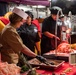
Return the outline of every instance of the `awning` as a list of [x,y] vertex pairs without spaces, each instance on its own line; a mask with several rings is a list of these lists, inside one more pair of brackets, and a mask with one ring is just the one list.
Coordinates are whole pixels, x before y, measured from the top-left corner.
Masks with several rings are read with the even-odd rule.
[[48,1],[44,1],[40,0],[42,1],[37,0],[33,1],[35,0],[29,0],[31,1],[25,0],[27,1],[21,1],[20,3],[28,5],[41,5],[46,6],[50,6],[50,2]]
[[7,2],[13,2],[21,4],[32,5],[41,5],[46,6],[50,6],[50,1],[46,0],[0,0],[0,1]]

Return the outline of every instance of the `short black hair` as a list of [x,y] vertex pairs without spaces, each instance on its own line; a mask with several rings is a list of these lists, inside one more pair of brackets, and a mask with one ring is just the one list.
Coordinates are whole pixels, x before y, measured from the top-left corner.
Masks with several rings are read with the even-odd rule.
[[57,6],[54,6],[50,8],[51,14],[53,14],[57,15],[57,14],[59,10],[59,16],[61,13],[62,8],[61,10],[61,8]]
[[34,17],[32,13],[33,12],[27,11],[24,12],[29,15],[32,19],[32,21]]

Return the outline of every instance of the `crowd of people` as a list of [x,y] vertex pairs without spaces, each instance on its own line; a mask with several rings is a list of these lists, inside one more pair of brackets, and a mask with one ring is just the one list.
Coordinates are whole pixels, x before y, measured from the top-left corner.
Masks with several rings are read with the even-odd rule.
[[[4,27],[0,33],[0,40],[1,40],[0,42],[2,45],[0,52],[1,52],[1,60],[5,62],[7,61],[9,63],[13,63],[17,64],[19,61],[20,54],[22,53],[27,56],[28,60],[30,57],[35,58],[35,57],[38,58],[40,60],[46,60],[42,55],[45,53],[49,52],[51,50],[55,50],[56,46],[55,48],[55,39],[57,39],[57,45],[59,45],[62,40],[61,39],[61,28],[59,25],[57,28],[57,36],[55,33],[56,28],[57,18],[60,18],[61,12],[62,9],[59,7],[55,6],[51,8],[50,11],[50,16],[44,19],[44,21],[42,23],[42,28],[40,28],[40,26],[37,20],[34,20],[34,18],[33,13],[29,11],[25,11],[24,13],[24,11],[17,8],[14,8],[12,12],[9,16],[9,19],[10,23]],[[37,54],[36,55],[35,50],[37,50]],[[58,13],[59,11],[59,15]]]

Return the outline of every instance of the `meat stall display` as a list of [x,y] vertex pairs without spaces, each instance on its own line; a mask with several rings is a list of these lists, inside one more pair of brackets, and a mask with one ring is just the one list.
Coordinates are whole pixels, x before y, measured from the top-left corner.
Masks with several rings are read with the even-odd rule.
[[[54,70],[58,68],[63,65],[64,61],[58,60],[47,59],[47,62],[42,62],[35,58],[28,61],[33,67],[38,67],[43,69],[47,69]],[[49,64],[48,65],[48,63],[49,63]]]
[[69,44],[66,42],[62,42],[64,43],[59,44],[55,50],[50,51],[47,53],[43,54],[44,57],[49,58],[57,59],[62,60],[69,61],[68,57],[69,59],[69,56],[70,53],[75,53],[76,51],[76,44]]
[[0,62],[0,75],[20,75],[20,71],[22,69],[14,64],[9,64],[6,62]]

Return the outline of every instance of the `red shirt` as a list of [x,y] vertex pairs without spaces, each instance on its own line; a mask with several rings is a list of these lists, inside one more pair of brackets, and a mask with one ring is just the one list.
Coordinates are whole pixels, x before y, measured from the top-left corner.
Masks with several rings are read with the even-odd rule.
[[7,25],[9,22],[9,20],[3,17],[0,17],[0,20],[5,24],[3,25]]
[[31,22],[37,27],[38,31],[41,31],[40,25],[38,21],[38,19],[37,21],[36,19]]

